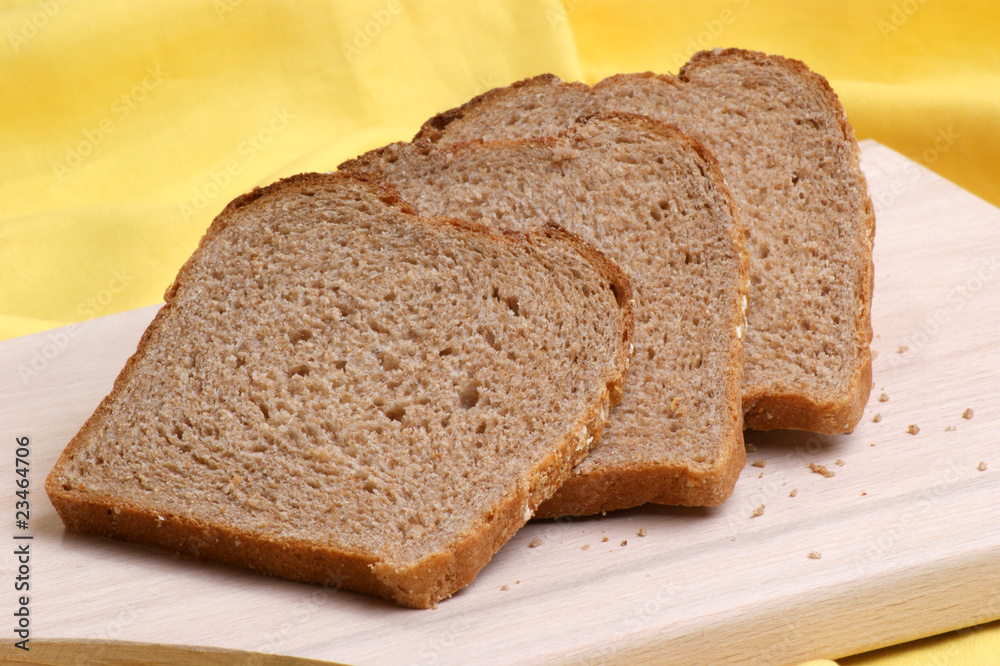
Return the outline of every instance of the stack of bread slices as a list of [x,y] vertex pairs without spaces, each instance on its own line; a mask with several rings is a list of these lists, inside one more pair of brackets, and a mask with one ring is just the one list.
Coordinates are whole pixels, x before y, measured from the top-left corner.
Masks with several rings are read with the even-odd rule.
[[297,175],[238,198],[217,217],[165,296],[166,301],[108,396],[68,446],[47,479],[47,490],[64,523],[73,529],[152,545],[287,578],[353,589],[415,607],[430,607],[468,584],[501,546],[530,518],[586,515],[653,503],[716,507],[730,496],[745,461],[743,428],[851,432],[867,400],[871,382],[870,319],[874,218],[852,129],[827,81],[795,60],[734,49],[699,53],[676,75],[616,75],[591,87],[545,75],[494,90],[428,120],[412,142],[388,145],[345,163],[335,173]]

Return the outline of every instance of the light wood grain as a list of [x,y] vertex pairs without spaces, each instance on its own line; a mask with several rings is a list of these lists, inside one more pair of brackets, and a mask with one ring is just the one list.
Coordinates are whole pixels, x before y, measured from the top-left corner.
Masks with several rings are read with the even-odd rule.
[[[877,212],[874,330],[874,391],[861,426],[850,436],[821,437],[802,433],[747,433],[764,467],[746,466],[732,499],[717,510],[649,507],[591,519],[531,523],[500,551],[472,585],[430,612],[403,609],[357,594],[282,581],[144,548],[66,532],[42,493],[42,482],[57,455],[103,397],[156,309],[149,308],[0,344],[0,422],[7,451],[0,493],[13,496],[13,439],[27,434],[32,440],[32,546],[31,613],[33,637],[208,646],[362,664],[396,663],[620,662],[778,664],[846,654],[1000,618],[1000,457],[995,437],[1000,417],[1000,350],[996,344],[1000,305],[1000,211],[878,144],[864,142],[864,162]],[[17,568],[9,547],[0,558],[5,577]],[[821,464],[837,474],[830,479],[810,471],[809,463]],[[15,594],[8,589],[3,603],[12,610]]]
[[160,666],[320,666],[331,662],[294,657],[209,648],[117,641],[65,640],[43,640],[30,641],[30,649],[26,651],[15,648],[13,642],[0,642],[1,662],[7,664],[31,664],[37,666],[57,666],[85,664],[89,666],[124,666],[138,664],[153,664]]

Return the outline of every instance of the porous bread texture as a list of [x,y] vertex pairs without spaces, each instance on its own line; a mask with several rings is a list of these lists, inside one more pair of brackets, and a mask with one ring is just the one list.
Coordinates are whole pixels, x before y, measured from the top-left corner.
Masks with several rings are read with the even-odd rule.
[[214,222],[166,295],[166,301],[103,403],[66,448],[47,480],[46,489],[68,528],[154,545],[279,576],[373,593],[407,606],[429,607],[469,583],[490,558],[557,488],[600,436],[610,405],[620,398],[632,340],[632,291],[625,273],[593,247],[553,224],[530,233],[497,232],[475,223],[418,217],[388,186],[369,176],[305,174],[253,192],[231,203]]
[[582,116],[605,108],[638,113],[671,123],[703,142],[717,158],[747,225],[751,286],[746,337],[743,400],[746,428],[762,429],[791,428],[832,434],[852,431],[860,418],[871,389],[870,314],[873,279],[872,250],[875,222],[866,182],[859,166],[860,151],[841,104],[826,80],[798,60],[737,49],[698,52],[677,75],[625,74],[609,77],[591,88],[544,75],[485,93],[428,121],[416,137],[444,143],[552,134]]
[[555,137],[435,146],[426,141],[391,145],[341,165],[341,170],[379,173],[399,188],[404,198],[422,214],[455,216],[526,231],[554,221],[597,245],[632,274],[636,303],[635,351],[625,396],[613,412],[604,437],[552,499],[540,506],[536,516],[583,515],[653,503],[717,506],[730,496],[745,459],[740,402],[742,363],[741,335],[748,281],[742,227],[716,163],[699,143],[672,127],[641,116],[602,113]]

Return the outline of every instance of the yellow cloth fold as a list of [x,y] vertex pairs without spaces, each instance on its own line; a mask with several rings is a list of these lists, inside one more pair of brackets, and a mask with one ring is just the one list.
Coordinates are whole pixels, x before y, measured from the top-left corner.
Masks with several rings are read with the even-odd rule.
[[[478,92],[537,73],[540,66],[570,80],[581,76],[568,23],[550,21],[561,9],[558,3],[459,3],[388,0],[361,2],[207,0],[140,4],[122,1],[83,3],[45,0],[0,10],[0,261],[0,340],[158,301],[214,216],[232,199],[251,188],[303,170],[333,170],[340,161],[389,141],[409,139],[425,118]],[[117,270],[132,276],[109,299],[107,292]]]
[[[332,169],[340,162],[374,146],[410,138],[423,120],[482,91],[542,72],[592,82],[617,71],[655,70],[674,73],[698,48],[739,46],[797,57],[827,77],[845,105],[859,138],[874,137],[996,204],[1000,204],[1000,56],[996,37],[1000,6],[990,2],[935,3],[924,0],[855,0],[805,4],[788,0],[614,0],[452,2],[399,0],[263,2],[250,0],[184,0],[160,4],[110,0],[98,3],[45,0],[0,3],[0,340],[158,302],[211,220],[227,202],[251,188],[300,171]],[[1000,663],[1000,627],[995,622],[965,632],[843,660],[844,665],[887,666],[921,663]]]
[[910,157],[997,206],[1000,201],[1000,4],[986,0],[938,3],[921,0],[847,0],[823,3],[798,3],[788,0],[703,0],[694,4],[674,0],[567,0],[567,10],[587,83],[620,71],[647,71],[675,72],[699,49],[734,46],[785,55],[802,60],[829,80],[844,106],[859,138],[872,138]]

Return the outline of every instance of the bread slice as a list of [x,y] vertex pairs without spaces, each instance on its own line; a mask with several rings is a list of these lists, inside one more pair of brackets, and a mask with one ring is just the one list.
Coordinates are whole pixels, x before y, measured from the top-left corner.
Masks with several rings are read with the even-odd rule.
[[632,274],[636,300],[635,353],[625,396],[614,412],[604,438],[552,499],[540,506],[537,516],[582,515],[648,503],[718,505],[730,495],[745,460],[740,403],[742,348],[740,339],[748,281],[742,228],[717,164],[699,143],[676,129],[640,115],[604,114],[582,122],[558,137],[485,143],[476,142],[435,147],[426,141],[391,145],[340,166],[341,170],[378,172],[392,182],[421,214],[458,216],[521,230],[537,229],[553,221],[597,244]]
[[412,607],[429,607],[469,583],[490,558],[559,486],[599,437],[611,404],[620,399],[632,340],[632,294],[628,276],[596,249],[554,225],[529,233],[501,233],[475,223],[417,217],[393,190],[375,179],[341,174],[304,174],[255,191],[234,201],[218,216],[166,295],[166,302],[101,405],[67,447],[47,479],[46,490],[68,528],[148,544],[283,577],[360,590]]
[[718,159],[749,230],[751,290],[745,350],[743,401],[746,427],[758,429],[792,428],[827,433],[850,432],[859,420],[870,393],[873,210],[859,163],[859,149],[843,108],[826,80],[799,61],[737,49],[697,53],[678,75],[626,74],[609,77],[591,88],[545,75],[486,93],[427,122],[416,137],[442,143],[551,134],[573,122],[580,115],[608,109],[640,113],[671,123],[703,142]]

